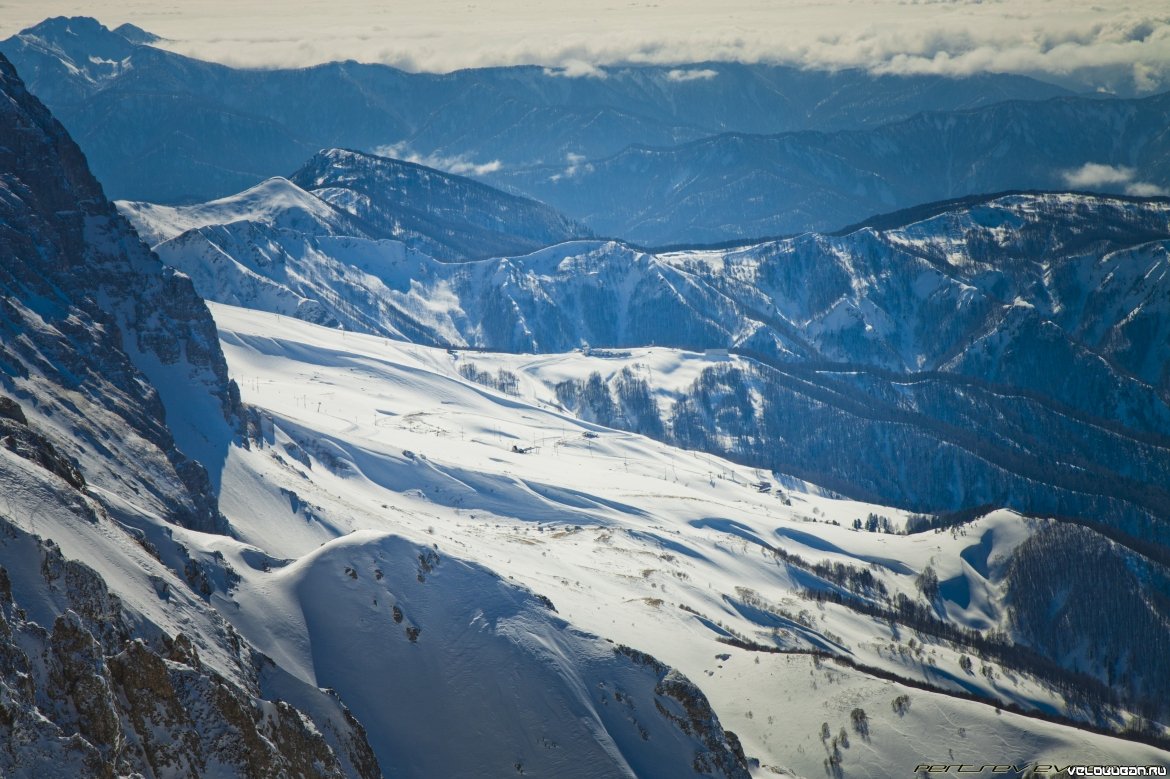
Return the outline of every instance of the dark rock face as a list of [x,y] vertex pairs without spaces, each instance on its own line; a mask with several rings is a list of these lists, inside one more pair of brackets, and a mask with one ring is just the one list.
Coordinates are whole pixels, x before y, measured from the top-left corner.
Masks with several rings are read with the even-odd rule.
[[[260,669],[271,661],[258,656],[250,666],[241,664],[242,681],[229,679],[201,661],[193,641],[181,632],[173,637],[143,624],[141,616],[131,616],[97,573],[84,564],[65,559],[57,545],[29,536],[0,518],[0,556],[21,561],[13,574],[0,566],[0,702],[0,774],[7,776],[168,776],[196,778],[210,773],[251,778],[289,776],[380,778],[381,772],[362,730],[345,709],[319,690],[311,692],[336,710],[333,721],[312,722],[292,704],[260,698]],[[40,619],[55,614],[51,630],[44,629],[22,605],[25,600],[35,603]],[[153,633],[150,639],[134,636],[134,631]],[[39,577],[33,567],[39,556]]]
[[76,463],[60,454],[48,438],[28,426],[28,421],[19,404],[6,397],[0,396],[0,445],[26,459],[34,462],[65,480],[73,489],[84,490],[86,483]]
[[[12,447],[39,451],[59,465],[46,465],[77,487],[84,485],[83,474],[97,485],[124,493],[127,485],[110,482],[116,461],[132,462],[153,475],[130,490],[152,492],[157,509],[172,521],[198,529],[222,532],[227,528],[218,512],[207,470],[191,458],[213,466],[217,447],[229,440],[239,396],[228,375],[211,316],[186,277],[164,268],[107,200],[76,145],[42,105],[27,92],[11,65],[0,57],[0,239],[0,384],[39,429],[56,430],[63,457],[46,454],[53,444],[28,430],[6,430]],[[166,422],[166,409],[185,411],[169,429]],[[82,465],[77,475],[60,463],[76,458]],[[124,430],[124,436],[110,437],[110,428]]]
[[696,774],[725,776],[729,779],[747,779],[749,775],[747,759],[738,738],[734,733],[724,730],[703,692],[681,672],[667,666],[644,652],[622,645],[613,650],[618,654],[627,657],[635,663],[650,669],[658,675],[655,705],[660,715],[671,721],[686,734],[695,736],[703,746],[695,753],[692,765]]
[[47,438],[25,426],[10,423],[8,420],[0,420],[0,445],[27,459],[31,460],[59,476],[75,489],[83,490],[86,485],[84,478],[75,464],[61,455]]

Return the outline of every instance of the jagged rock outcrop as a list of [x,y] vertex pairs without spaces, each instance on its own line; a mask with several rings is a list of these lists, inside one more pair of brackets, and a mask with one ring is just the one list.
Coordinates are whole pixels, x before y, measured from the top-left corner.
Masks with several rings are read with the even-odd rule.
[[20,405],[9,398],[0,395],[0,445],[24,458],[34,462],[65,480],[73,488],[83,490],[86,485],[85,480],[75,462],[60,454],[49,439],[30,427]]
[[0,605],[0,775],[19,777],[379,777],[381,773],[363,730],[338,700],[282,671],[240,637],[206,601],[232,587],[233,572],[220,554],[192,548],[193,531],[226,532],[228,527],[218,509],[213,485],[240,416],[238,391],[230,380],[211,315],[186,276],[164,267],[107,200],[75,144],[0,56]]
[[[197,779],[208,774],[245,777],[381,777],[379,766],[360,726],[339,703],[321,691],[306,691],[330,717],[314,720],[288,702],[261,697],[261,678],[272,661],[241,647],[240,679],[233,680],[201,661],[196,644],[182,632],[172,636],[132,614],[91,567],[65,558],[57,545],[29,535],[0,518],[0,557],[17,566],[13,573],[0,565],[0,744],[0,776],[109,777],[133,775]],[[36,620],[53,617],[51,630]]]
[[[21,408],[26,422],[10,418],[4,432],[13,447],[40,459],[78,488],[87,482],[124,496],[151,495],[151,508],[174,523],[222,533],[227,528],[216,507],[212,480],[231,434],[239,399],[227,371],[211,316],[186,277],[163,266],[106,199],[79,149],[44,107],[25,88],[9,62],[0,57],[0,217],[0,386]],[[118,462],[134,462],[150,478],[130,479],[116,473]],[[77,461],[76,474],[64,463]]]
[[696,774],[725,776],[731,779],[745,779],[749,776],[747,759],[738,738],[733,732],[724,730],[704,693],[681,672],[664,664],[644,652],[623,645],[615,648],[616,653],[654,671],[658,677],[655,705],[660,715],[674,723],[683,732],[696,738],[702,746],[695,753],[692,765]]

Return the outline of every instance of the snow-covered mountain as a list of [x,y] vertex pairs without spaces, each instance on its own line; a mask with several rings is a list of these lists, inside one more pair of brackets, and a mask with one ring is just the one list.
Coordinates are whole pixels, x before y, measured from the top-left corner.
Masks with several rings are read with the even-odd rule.
[[[0,57],[0,543],[0,775],[420,777],[718,777],[898,775],[921,765],[1164,764],[1170,759],[1170,314],[1170,207],[1166,200],[1029,192],[933,203],[843,230],[725,247],[652,251],[596,238],[551,208],[429,167],[328,148],[294,173],[200,205],[109,204],[76,144]],[[964,109],[1043,85],[1000,77],[950,82],[717,65],[692,78],[658,68],[612,68],[601,81],[515,68],[421,77],[348,63],[299,71],[235,71],[166,54],[140,29],[59,18],[9,40],[52,100],[102,122],[84,129],[108,162],[186,123],[135,172],[175,190],[243,179],[316,137],[369,138],[398,126],[403,141],[454,156],[578,153],[655,134],[674,144],[725,130],[773,131],[769,120],[875,126],[923,106]],[[1064,117],[1086,141],[1037,164],[1072,166],[1109,139],[1159,174],[1158,97],[1144,103],[1057,101],[916,117],[866,130],[765,139],[824,145],[792,164],[846,192],[832,165],[877,166],[881,205],[915,125],[941,147],[914,172],[986,183],[1038,140],[1034,116]],[[752,227],[748,181],[704,200],[709,218]],[[684,185],[649,164],[622,197],[665,198]],[[718,180],[726,137],[711,139],[707,171],[674,157],[669,170]],[[961,133],[1001,125],[1002,155]],[[570,178],[605,173],[572,156]],[[732,221],[716,205],[724,198],[749,206]],[[196,161],[207,177],[165,179]],[[695,222],[669,208],[664,230]],[[984,151],[978,166],[948,144]]]
[[[199,206],[110,205],[77,147],[0,57],[0,524],[0,773],[6,776],[683,777],[902,775],[921,765],[1013,764],[1023,776],[1050,765],[1170,762],[1170,537],[1170,387],[1167,322],[1170,209],[1164,200],[1023,192],[933,204],[844,231],[724,248],[651,252],[595,238],[532,248],[576,227],[548,209],[451,176],[355,152],[323,151],[302,171]],[[140,69],[140,29],[119,34],[131,48],[76,67],[95,85]],[[462,260],[496,240],[521,247],[494,259]],[[58,20],[66,36],[95,30]]]
[[238,392],[230,381],[211,315],[186,278],[160,264],[108,202],[67,133],[25,89],[8,62],[0,57],[0,194],[0,328],[0,691],[5,748],[0,755],[0,772],[6,776],[237,775],[315,770],[328,777],[380,775],[362,730],[336,700],[279,669],[248,645],[208,603],[227,574],[217,560],[194,550],[187,539],[228,530],[218,505],[221,469],[240,414]]
[[[828,497],[809,484],[577,419],[561,410],[558,384],[605,369],[614,356],[574,354],[531,356],[429,348],[214,304],[227,358],[246,400],[262,410],[261,439],[229,460],[222,503],[245,546],[217,546],[242,576],[227,613],[240,631],[273,648],[301,634],[304,613],[315,653],[321,643],[347,659],[381,646],[408,675],[429,662],[455,662],[454,681],[419,690],[419,712],[428,717],[446,707],[451,686],[485,673],[448,659],[457,645],[480,644],[497,585],[473,572],[478,564],[526,585],[570,624],[650,652],[695,680],[764,777],[773,773],[894,775],[925,760],[968,763],[989,752],[1003,761],[1165,762],[1167,753],[1019,714],[1059,715],[1091,727],[1143,729],[1164,700],[1165,611],[1153,593],[1164,591],[1166,563],[1083,528],[997,510],[931,533],[924,519],[900,510]],[[358,714],[391,693],[377,681],[305,658]],[[658,347],[630,355],[643,373],[700,375],[704,356]],[[605,714],[641,724],[647,710],[625,690],[591,683],[591,704]],[[459,594],[443,607],[468,615],[458,639],[420,613],[431,586]],[[1120,623],[1137,627],[1147,644],[1114,643],[1097,653],[1098,632],[1049,641],[1042,624],[1117,633]],[[514,759],[535,774],[567,744],[549,745],[540,727],[527,724],[528,741]],[[272,572],[243,564],[251,542],[298,562]],[[296,615],[289,631],[271,635],[267,614],[274,610]],[[299,589],[302,607],[284,605],[311,560],[317,577]],[[1119,621],[1107,628],[1091,616],[1106,602]],[[561,656],[566,648],[537,634],[543,656]],[[421,544],[438,546],[437,563],[411,556]],[[1119,587],[1118,568],[1153,587]],[[362,595],[339,608],[329,586]],[[390,529],[415,543],[403,550],[380,535]],[[1071,587],[1084,596],[1092,586],[1101,598],[1060,599]],[[1077,581],[1086,563],[1100,567],[1093,580]],[[393,560],[409,572],[405,582],[388,573]],[[637,775],[679,775],[653,766]],[[516,672],[513,685],[526,690],[527,674]],[[403,630],[420,627],[414,647]]]
[[139,236],[150,246],[155,246],[184,232],[210,226],[246,221],[271,229],[296,231],[313,235],[343,235],[367,237],[367,227],[346,212],[333,207],[282,177],[274,177],[235,195],[194,206],[170,206],[139,202],[120,201],[118,209],[131,219]]
[[458,260],[529,251],[555,243],[589,236],[589,231],[544,204],[505,193],[475,181],[409,162],[346,150],[332,149],[318,153],[291,176],[291,181],[329,203],[361,220],[374,237],[392,238],[440,260]]
[[670,146],[725,132],[771,133],[807,129],[829,130],[878,124],[928,110],[956,110],[1010,99],[1039,100],[1068,93],[1060,88],[1020,76],[993,74],[965,77],[874,75],[855,70],[821,71],[761,64],[703,63],[687,66],[628,66],[603,69],[604,78],[588,78],[539,67],[485,68],[442,74],[410,73],[385,66],[347,62],[284,70],[236,69],[183,57],[153,46],[140,29],[109,30],[90,18],[53,18],[0,42],[0,49],[14,61],[29,83],[76,137],[112,197],[163,202],[201,201],[230,194],[275,175],[286,175],[320,148],[343,147],[369,151],[389,146],[462,172],[541,163],[566,166],[579,157],[599,160],[634,144]]
[[[275,429],[266,413],[241,405],[208,310],[185,276],[161,264],[107,200],[74,143],[0,57],[0,135],[9,140],[0,155],[0,325],[0,733],[0,774],[18,777],[494,776],[533,773],[571,777],[706,776],[747,779],[746,759],[734,734],[725,732],[702,691],[686,676],[643,652],[579,630],[559,616],[546,598],[425,538],[403,536],[388,525],[349,535],[322,533],[294,492],[274,493],[246,463],[279,463],[269,445]],[[255,218],[304,207],[292,224],[320,223],[336,215],[324,203],[274,182],[264,191],[283,194],[282,209],[256,207]]]
[[552,244],[589,236],[589,230],[542,204],[508,194],[472,180],[408,162],[346,150],[334,149],[320,151],[289,178],[274,177],[235,195],[202,204],[174,206],[120,200],[119,209],[133,220],[144,241],[156,246],[187,231],[242,221],[273,233],[295,232],[310,236],[339,236],[394,240],[436,259],[451,261],[526,252]]
[[949,203],[894,216],[840,235],[812,235],[728,249],[648,253],[614,242],[586,241],[555,246],[527,255],[450,266],[390,241],[278,230],[247,220],[189,231],[154,247],[166,262],[188,273],[206,298],[428,344],[556,354],[585,346],[613,349],[659,345],[695,350],[728,348],[751,359],[731,364],[716,359],[683,383],[655,372],[645,378],[656,395],[654,408],[636,413],[623,407],[622,359],[602,374],[615,399],[571,400],[570,408],[590,418],[816,481],[846,494],[936,512],[992,503],[1029,511],[1092,517],[1132,533],[1166,540],[1160,520],[1169,510],[1170,391],[1165,310],[1170,214],[1164,201],[1056,194],[1019,194]]

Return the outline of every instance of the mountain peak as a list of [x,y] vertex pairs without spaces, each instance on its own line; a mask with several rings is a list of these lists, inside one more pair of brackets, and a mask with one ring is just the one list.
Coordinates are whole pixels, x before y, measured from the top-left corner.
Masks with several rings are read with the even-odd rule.
[[252,222],[278,229],[292,229],[312,235],[344,235],[363,236],[366,231],[347,214],[283,177],[272,177],[236,194],[204,203],[188,206],[169,206],[140,202],[118,202],[119,208],[134,224],[140,235],[154,247],[187,231],[213,225],[240,222]]
[[34,35],[38,37],[55,36],[66,34],[83,35],[106,33],[111,31],[95,18],[86,16],[56,16],[47,18],[38,23],[20,31],[19,35]]
[[80,98],[82,84],[91,88],[108,83],[129,68],[128,60],[138,47],[141,37],[151,35],[129,24],[112,31],[92,17],[66,17],[60,16],[47,19],[4,41],[4,53],[18,63],[28,77],[32,91],[52,104],[61,101],[69,102]]
[[66,51],[83,49],[86,55],[104,56],[113,47],[129,50],[138,42],[132,38],[158,38],[132,24],[125,24],[113,31],[93,17],[83,16],[68,17],[58,16],[49,18],[19,32],[18,37],[28,40],[33,39]]
[[400,240],[441,260],[457,260],[528,252],[549,245],[590,235],[588,230],[546,204],[502,191],[474,180],[407,161],[340,148],[322,149],[291,177],[291,182],[365,222],[382,237]]
[[278,212],[296,209],[326,219],[333,217],[337,214],[329,205],[284,177],[276,176],[267,179],[237,194],[209,202],[205,206],[218,208],[222,210],[234,209],[239,211],[242,218],[259,215],[269,215]]
[[162,38],[139,27],[130,23],[124,23],[113,30],[113,32],[125,38],[132,43],[149,45],[162,40]]

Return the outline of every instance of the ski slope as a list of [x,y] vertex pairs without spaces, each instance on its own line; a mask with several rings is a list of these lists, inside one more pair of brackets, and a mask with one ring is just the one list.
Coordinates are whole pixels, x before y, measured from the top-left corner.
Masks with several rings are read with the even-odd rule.
[[[899,774],[925,762],[1167,762],[1170,756],[1153,748],[1052,723],[872,676],[854,666],[874,667],[914,682],[1056,714],[1076,715],[1047,683],[1008,668],[961,668],[962,648],[801,593],[837,585],[779,557],[777,549],[811,563],[827,560],[866,570],[890,592],[923,601],[915,580],[928,564],[940,578],[939,616],[980,632],[1008,627],[999,578],[1014,548],[1047,522],[1000,510],[952,531],[905,536],[853,530],[853,520],[876,512],[900,528],[907,516],[898,510],[835,498],[808,484],[580,421],[556,407],[552,384],[605,368],[610,358],[585,355],[492,355],[431,348],[316,326],[287,317],[212,304],[223,348],[245,402],[259,408],[252,445],[230,449],[221,478],[221,506],[239,537],[190,539],[222,555],[240,578],[219,609],[247,638],[306,681],[335,688],[366,726],[388,775],[419,775],[442,768],[467,776],[499,735],[524,746],[505,768],[561,776],[602,754],[613,775],[678,776],[667,764],[632,766],[622,742],[635,720],[654,744],[678,737],[667,721],[637,710],[613,719],[615,677],[645,696],[653,682],[606,646],[608,640],[647,652],[699,684],[723,725],[738,735],[759,776],[788,771],[802,776]],[[683,385],[705,358],[692,353],[646,348],[621,357]],[[467,361],[519,375],[517,395],[506,395],[461,378],[458,365]],[[463,763],[443,752],[438,722],[470,735]],[[752,651],[719,641],[731,637],[782,652]],[[443,561],[430,572],[418,568],[427,548]],[[866,734],[851,727],[855,707],[868,714]],[[387,755],[408,753],[415,762],[389,769]],[[811,650],[847,658],[852,667],[806,653]],[[898,712],[892,702],[902,694],[911,701]],[[838,742],[819,736],[824,721]],[[650,752],[665,761],[669,748]]]

